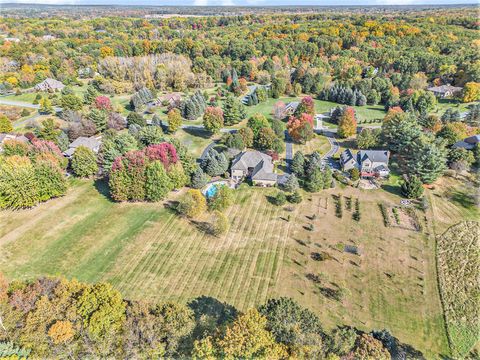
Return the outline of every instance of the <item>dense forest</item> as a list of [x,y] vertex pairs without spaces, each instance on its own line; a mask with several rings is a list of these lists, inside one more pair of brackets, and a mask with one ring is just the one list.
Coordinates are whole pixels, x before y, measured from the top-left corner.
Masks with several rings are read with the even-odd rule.
[[408,345],[403,344],[386,330],[367,333],[348,327],[339,327],[327,332],[316,315],[289,298],[273,299],[255,309],[250,309],[243,313],[236,310],[233,306],[205,296],[194,299],[186,305],[172,302],[158,303],[124,300],[121,294],[109,284],[101,283],[88,285],[80,282],[53,278],[42,278],[29,282],[14,281],[9,284],[0,276],[0,359],[41,358],[51,357],[62,358],[184,358],[204,359],[227,358],[251,358],[274,359],[299,358],[332,359],[349,358],[356,359],[423,358],[422,354]]
[[2,80],[5,86],[27,88],[49,76],[73,84],[78,77],[88,77],[98,72],[99,82],[109,81],[110,92],[120,92],[145,86],[159,89],[165,87],[182,90],[188,87],[199,88],[211,81],[221,81],[228,70],[235,68],[241,77],[262,83],[279,82],[281,92],[285,92],[284,86],[300,83],[305,93],[318,93],[333,82],[359,90],[373,102],[378,100],[397,102],[401,92],[411,88],[421,89],[422,81],[437,83],[449,83],[461,86],[468,82],[478,82],[480,78],[476,8],[406,13],[388,13],[384,15],[326,13],[298,15],[249,15],[229,17],[197,17],[148,19],[134,18],[94,18],[86,20],[2,18],[0,30],[8,38],[19,38],[18,42],[4,41],[0,49]]

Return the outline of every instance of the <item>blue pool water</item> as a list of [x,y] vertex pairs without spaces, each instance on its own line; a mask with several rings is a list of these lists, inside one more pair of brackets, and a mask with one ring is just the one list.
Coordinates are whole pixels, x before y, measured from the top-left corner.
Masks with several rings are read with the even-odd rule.
[[214,197],[218,190],[218,186],[215,184],[211,184],[207,190],[206,190],[205,194],[207,198],[209,198]]

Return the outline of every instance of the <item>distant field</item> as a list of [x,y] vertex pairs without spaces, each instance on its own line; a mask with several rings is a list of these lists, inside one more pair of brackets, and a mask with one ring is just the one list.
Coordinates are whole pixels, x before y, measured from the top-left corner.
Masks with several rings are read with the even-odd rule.
[[[247,112],[249,116],[255,113],[261,113],[268,117],[273,117],[273,105],[279,101],[281,101],[287,104],[293,101],[299,101],[303,97],[280,97],[282,98],[276,99],[269,98],[267,101],[254,106],[246,106]],[[357,119],[361,122],[366,120],[370,121],[374,121],[374,123],[380,123],[385,114],[384,106],[380,105],[371,106],[367,105],[365,106],[354,106],[357,115]],[[337,106],[343,106],[332,102],[314,99],[315,107],[315,111],[318,113],[324,113]],[[328,126],[327,122],[326,126]]]
[[[29,211],[0,211],[0,268],[10,278],[29,278],[46,274],[73,277],[86,281],[109,281],[131,298],[183,301],[201,295],[210,295],[244,309],[261,303],[272,296],[290,296],[316,311],[328,326],[346,323],[365,329],[390,329],[394,335],[428,354],[447,354],[448,350],[433,270],[434,262],[433,246],[423,233],[396,227],[385,228],[377,205],[380,201],[393,205],[399,202],[398,197],[385,191],[369,192],[350,188],[342,191],[343,195],[360,201],[362,218],[358,223],[352,219],[352,210],[344,209],[342,218],[337,217],[333,195],[342,190],[331,190],[315,195],[305,194],[304,202],[290,211],[271,205],[266,197],[275,190],[252,188],[235,191],[235,204],[226,212],[232,222],[230,231],[220,239],[208,236],[194,224],[180,218],[161,204],[115,204],[104,195],[105,186],[99,186],[100,192],[88,181],[76,182],[65,197],[53,200]],[[342,300],[333,300],[323,287],[334,289],[338,286],[343,292]],[[322,261],[312,260],[312,252],[328,253],[333,259]],[[360,256],[343,252],[343,245],[359,246]],[[308,273],[316,275],[322,282],[317,283],[307,278]],[[306,229],[311,222],[314,226],[312,231]],[[309,219],[315,213],[316,219]]]

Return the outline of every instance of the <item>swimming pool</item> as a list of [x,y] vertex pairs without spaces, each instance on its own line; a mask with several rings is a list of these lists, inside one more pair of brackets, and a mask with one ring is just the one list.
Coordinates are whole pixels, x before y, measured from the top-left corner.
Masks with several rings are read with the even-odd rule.
[[214,197],[220,187],[228,185],[225,183],[227,182],[221,181],[213,183],[209,184],[208,184],[203,192],[204,196],[208,199]]
[[205,193],[205,196],[208,198],[214,197],[218,190],[219,185],[211,185],[211,187],[210,185]]

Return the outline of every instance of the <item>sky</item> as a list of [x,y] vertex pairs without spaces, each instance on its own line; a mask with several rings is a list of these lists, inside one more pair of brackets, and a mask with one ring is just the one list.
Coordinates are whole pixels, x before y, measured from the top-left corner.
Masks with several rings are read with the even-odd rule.
[[71,4],[84,5],[93,4],[138,5],[158,5],[205,6],[230,6],[234,5],[241,6],[269,6],[292,5],[404,5],[427,4],[478,4],[478,0],[335,0],[242,0],[139,0],[135,1],[129,0],[0,0],[0,3],[23,3],[46,4]]

